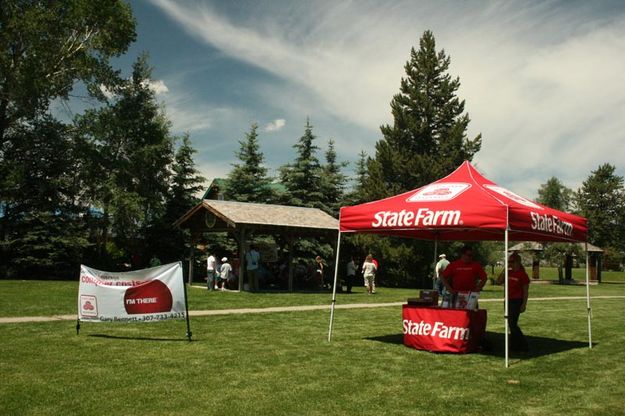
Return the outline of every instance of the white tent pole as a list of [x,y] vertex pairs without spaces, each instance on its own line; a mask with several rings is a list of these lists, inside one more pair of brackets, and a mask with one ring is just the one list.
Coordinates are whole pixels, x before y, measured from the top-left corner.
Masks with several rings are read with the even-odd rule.
[[592,348],[592,333],[591,322],[592,314],[590,302],[589,283],[589,257],[588,244],[589,243],[585,242],[586,258],[586,294],[587,306],[588,332],[589,348]]
[[508,368],[509,366],[509,324],[508,317],[509,307],[508,290],[509,286],[508,277],[508,231],[507,227],[505,231],[504,252],[504,267],[505,279],[504,284],[505,300],[505,309],[504,313],[505,323],[504,329],[505,333],[505,367]]
[[334,314],[336,299],[336,293],[338,270],[338,266],[339,262],[340,252],[341,233],[339,230],[336,249],[335,269],[334,274],[333,293],[331,307],[331,311],[329,327],[328,338],[328,342],[332,341],[331,340],[333,323]]
[[433,285],[433,289],[437,289],[436,284],[437,278],[436,274],[437,254],[437,249],[438,251],[437,245],[438,241],[438,237],[439,236],[435,235],[434,246],[434,272],[432,281]]

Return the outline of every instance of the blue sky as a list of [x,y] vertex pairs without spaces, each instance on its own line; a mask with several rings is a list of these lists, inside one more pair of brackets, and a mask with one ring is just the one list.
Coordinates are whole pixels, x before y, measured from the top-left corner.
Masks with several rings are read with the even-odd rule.
[[126,71],[141,51],[149,52],[158,98],[162,101],[176,132],[188,131],[197,151],[196,161],[203,174],[209,179],[225,176],[236,160],[234,154],[253,121],[259,125],[259,139],[270,173],[296,157],[292,145],[302,136],[307,116],[311,120],[319,147],[324,151],[330,138],[335,140],[339,159],[354,162],[362,149],[373,155],[375,142],[381,138],[379,125],[392,122],[389,103],[398,88],[410,50],[426,30],[433,30],[437,43],[451,58],[450,75],[460,77],[459,97],[466,100],[466,108],[471,118],[469,137],[483,133],[483,147],[473,162],[488,178],[524,196],[535,197],[538,186],[554,175],[575,190],[598,165],[608,162],[616,166],[618,175],[625,174],[625,3],[618,1],[509,2],[505,1],[199,1],[135,0],[131,2],[137,22],[138,38],[127,54],[114,63]]

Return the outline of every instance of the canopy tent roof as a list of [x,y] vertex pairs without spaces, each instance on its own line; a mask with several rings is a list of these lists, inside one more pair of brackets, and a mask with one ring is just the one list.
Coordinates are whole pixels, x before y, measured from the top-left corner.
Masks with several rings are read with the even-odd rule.
[[209,231],[232,231],[238,227],[244,227],[248,230],[271,233],[276,232],[291,232],[298,235],[320,235],[328,233],[334,235],[338,230],[338,220],[318,209],[277,205],[239,202],[218,200],[210,200],[204,199],[173,224],[177,227],[192,229],[196,232]]
[[359,205],[341,208],[339,224],[341,232],[355,232],[374,233],[423,239],[450,240],[502,240],[507,227],[510,240],[553,241],[569,242],[574,241],[587,241],[587,222],[585,218],[553,209],[522,197],[498,185],[481,175],[469,162],[465,162],[448,176],[423,187],[392,197]]

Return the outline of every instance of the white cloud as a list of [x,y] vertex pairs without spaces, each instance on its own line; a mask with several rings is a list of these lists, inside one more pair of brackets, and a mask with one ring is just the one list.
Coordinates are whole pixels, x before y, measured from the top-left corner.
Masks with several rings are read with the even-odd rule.
[[115,93],[114,93],[108,89],[105,85],[101,84],[100,83],[99,88],[100,92],[109,100],[115,97]]
[[625,104],[620,86],[625,84],[625,10],[601,13],[601,8],[581,5],[572,8],[565,2],[484,3],[480,2],[415,3],[411,1],[386,3],[340,2],[295,3],[286,8],[253,2],[232,15],[223,14],[205,3],[183,3],[155,0],[155,4],[195,38],[249,65],[253,65],[283,80],[283,85],[259,86],[255,92],[272,105],[296,111],[301,119],[321,113],[339,124],[355,125],[371,134],[343,138],[348,143],[337,143],[337,149],[372,149],[375,140],[380,138],[378,126],[391,121],[389,103],[398,88],[411,47],[418,48],[418,40],[425,29],[433,29],[438,49],[443,48],[451,57],[450,75],[459,76],[462,85],[459,95],[466,103],[471,118],[470,135],[483,134],[483,148],[475,160],[491,179],[525,196],[533,197],[539,185],[552,176],[562,178],[567,186],[576,187],[601,163],[613,163],[622,176],[625,156]]
[[157,95],[159,95],[164,94],[169,92],[169,89],[163,80],[149,80],[148,87]]
[[286,120],[284,119],[276,119],[266,125],[264,129],[265,132],[270,132],[277,131],[283,128],[286,124]]

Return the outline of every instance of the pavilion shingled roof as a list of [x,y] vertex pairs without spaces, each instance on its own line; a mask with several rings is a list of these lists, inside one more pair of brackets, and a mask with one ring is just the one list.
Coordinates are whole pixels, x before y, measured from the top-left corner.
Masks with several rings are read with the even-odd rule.
[[338,230],[338,220],[319,209],[268,204],[248,203],[230,201],[210,200],[203,200],[202,204],[213,209],[218,212],[233,223],[238,224],[270,225],[288,227],[316,228],[325,229]]
[[[289,229],[297,234],[313,234],[338,231],[338,220],[334,218],[320,209],[267,204],[239,202],[208,199],[204,199],[173,224],[179,227],[192,229],[196,231],[227,231],[243,227],[249,230],[260,230],[268,232],[283,232]],[[207,225],[207,220],[209,216],[214,216],[215,220],[209,222],[213,224]]]

